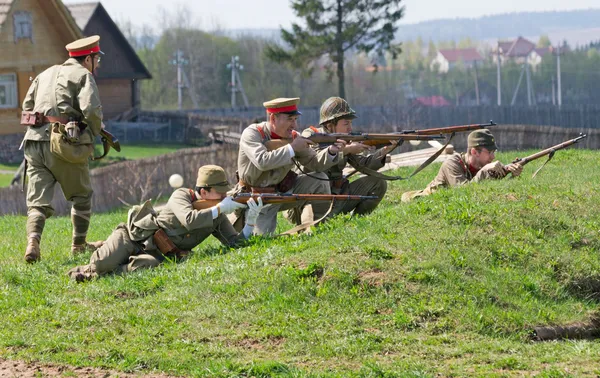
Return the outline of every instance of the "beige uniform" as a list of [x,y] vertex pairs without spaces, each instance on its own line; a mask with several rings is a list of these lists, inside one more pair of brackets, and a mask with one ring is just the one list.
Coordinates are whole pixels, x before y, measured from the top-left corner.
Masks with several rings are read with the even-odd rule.
[[[349,156],[344,156],[338,163],[332,166],[325,172],[330,180],[332,194],[344,194],[370,196],[378,196],[377,200],[353,201],[340,201],[335,204],[331,216],[342,213],[348,213],[352,211],[356,214],[367,214],[374,210],[381,201],[387,190],[387,182],[379,178],[368,176],[352,181],[347,187],[342,187],[339,183],[343,182],[343,170],[346,166]],[[359,166],[366,167],[376,171],[385,165],[385,156],[380,148],[372,154],[366,155],[354,155]],[[314,128],[306,128],[302,133],[302,136],[309,137],[316,133],[327,133],[324,127]],[[316,149],[321,151],[322,147],[317,146]]]
[[[272,139],[270,125],[266,122],[262,123],[249,125],[242,133],[238,158],[238,173],[240,180],[247,185],[254,187],[269,187],[279,184],[295,166],[295,160],[308,171],[320,172],[338,163],[342,159],[342,154],[330,155],[327,149],[317,152],[309,148],[297,153],[293,157],[288,145],[269,152],[263,143]],[[304,207],[305,201],[287,204],[273,204],[265,205],[261,211],[254,229],[254,233],[260,235],[274,233],[276,226],[277,212],[294,208]],[[298,176],[291,190],[292,193],[309,194],[331,194],[329,184],[325,173],[311,173],[310,176],[302,174]],[[311,205],[315,220],[325,215],[330,205],[326,202],[316,202]],[[239,182],[235,190],[242,190]]]
[[414,198],[426,196],[431,194],[441,188],[444,188],[462,185],[468,182],[478,182],[482,180],[503,178],[505,175],[498,174],[498,170],[485,169],[481,169],[473,176],[466,163],[466,154],[455,153],[443,162],[437,175],[433,181],[423,190],[407,192],[403,193],[402,198],[402,202],[408,202]]
[[[46,218],[52,216],[54,210],[51,204],[54,194],[55,183],[59,183],[67,200],[72,202],[73,244],[84,244],[90,220],[92,191],[88,163],[77,164],[69,163],[58,158],[50,152],[50,123],[37,127],[29,126],[24,138],[25,156],[28,165],[27,170],[28,183],[27,192],[28,217],[27,228],[28,238],[41,238]],[[71,118],[85,122],[88,126],[83,132],[81,138],[91,141],[100,133],[102,121],[102,109],[98,90],[93,75],[74,58],[70,58],[61,65],[51,67],[37,76],[29,88],[23,103],[23,110],[38,112],[46,116]]]
[[81,272],[93,275],[103,275],[109,273],[123,274],[142,268],[150,268],[159,265],[164,259],[163,255],[156,248],[152,240],[152,236],[156,230],[163,229],[176,246],[182,250],[188,251],[194,248],[211,235],[215,237],[224,245],[230,247],[236,246],[245,240],[243,233],[237,233],[225,215],[221,214],[214,220],[211,209],[195,210],[192,205],[197,199],[196,195],[192,190],[182,188],[174,191],[164,208],[155,213],[148,202],[142,206],[135,206],[129,213],[127,224],[123,223],[118,226],[108,238],[103,245],[92,254],[89,264],[75,268],[68,273],[73,274]]

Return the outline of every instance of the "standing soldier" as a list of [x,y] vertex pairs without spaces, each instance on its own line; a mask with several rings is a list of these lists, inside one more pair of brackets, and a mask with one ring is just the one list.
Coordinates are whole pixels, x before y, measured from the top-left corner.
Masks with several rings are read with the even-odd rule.
[[[367,214],[374,210],[381,201],[387,190],[387,183],[384,179],[368,176],[356,180],[350,183],[343,175],[343,171],[349,159],[353,159],[355,164],[375,171],[385,166],[385,156],[394,149],[396,144],[384,147],[366,156],[360,154],[371,148],[361,143],[353,142],[343,147],[343,157],[339,162],[328,169],[326,173],[330,181],[332,194],[344,194],[377,196],[377,199],[361,201],[340,201],[334,205],[331,215],[353,212],[356,214]],[[351,133],[353,119],[357,118],[355,111],[350,107],[347,101],[339,97],[329,97],[322,105],[320,109],[320,127],[318,128],[312,126],[302,132],[302,136],[309,137],[316,133]]]
[[494,162],[495,154],[497,147],[494,136],[488,129],[480,129],[470,133],[468,137],[468,150],[465,154],[455,153],[443,162],[436,177],[425,189],[403,193],[401,198],[402,202],[410,202],[412,199],[429,195],[441,188],[458,186],[470,182],[477,182],[488,179],[500,179],[505,177],[509,172],[515,177],[520,175],[522,171],[522,165],[518,163],[504,165],[498,161]]
[[30,263],[41,259],[40,242],[46,219],[55,212],[51,204],[54,193],[55,183],[59,183],[67,200],[73,203],[71,214],[73,227],[72,252],[76,254],[88,250],[95,250],[100,243],[86,243],[86,237],[90,223],[92,191],[88,163],[88,159],[93,151],[93,142],[103,126],[102,121],[102,109],[98,90],[93,74],[100,61],[99,36],[93,36],[72,42],[66,46],[70,57],[63,64],[50,67],[36,77],[25,96],[21,123],[28,126],[23,142],[25,158],[27,163],[26,173],[28,178],[27,195],[28,216],[26,229],[28,240],[25,256],[25,260]]
[[[303,174],[298,175],[291,170],[299,163],[310,171],[319,172],[339,162],[342,157],[338,153],[346,144],[342,140],[318,152],[309,147],[310,141],[302,137],[295,131],[300,113],[297,107],[300,98],[278,98],[262,104],[266,107],[267,121],[248,126],[242,133],[238,158],[238,168],[239,182],[235,188],[236,192],[250,192],[266,193],[270,192],[312,194],[331,194],[327,177],[322,173]],[[257,220],[254,233],[260,235],[273,233],[276,228],[277,212],[294,208],[302,208],[306,201],[300,201],[295,203],[265,205]],[[314,202],[312,206],[314,218],[319,219],[326,214],[330,204],[326,202],[320,203]],[[270,140],[287,139],[290,143],[270,151],[264,144]]]

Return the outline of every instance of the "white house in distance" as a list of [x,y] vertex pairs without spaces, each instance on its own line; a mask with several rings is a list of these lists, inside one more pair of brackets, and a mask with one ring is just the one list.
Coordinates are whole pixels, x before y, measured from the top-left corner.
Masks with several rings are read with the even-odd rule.
[[432,70],[436,70],[441,73],[446,73],[459,64],[465,68],[472,68],[479,62],[483,62],[483,58],[475,48],[464,48],[462,49],[440,49],[437,54],[434,60],[432,61],[430,66]]

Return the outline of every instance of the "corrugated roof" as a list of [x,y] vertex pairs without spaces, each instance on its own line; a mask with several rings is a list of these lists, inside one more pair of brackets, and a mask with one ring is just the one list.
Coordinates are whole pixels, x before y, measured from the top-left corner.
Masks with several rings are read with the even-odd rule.
[[0,0],[0,25],[1,27],[5,20],[7,15],[10,11],[10,9],[14,1],[15,0]]
[[100,3],[98,2],[90,2],[88,3],[79,3],[65,4],[74,19],[81,30],[84,30],[86,26],[90,20],[94,12]]
[[464,62],[481,61],[484,59],[475,48],[465,48],[463,49],[440,49],[439,53],[443,55],[445,59],[449,62],[456,62],[460,60]]

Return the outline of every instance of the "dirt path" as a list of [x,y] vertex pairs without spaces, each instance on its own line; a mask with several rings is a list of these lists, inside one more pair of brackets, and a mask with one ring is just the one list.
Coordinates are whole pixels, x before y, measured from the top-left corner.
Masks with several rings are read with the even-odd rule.
[[159,374],[129,374],[113,371],[94,368],[81,368],[47,364],[43,364],[34,362],[30,363],[0,359],[0,378],[18,378],[61,377],[107,378],[113,377],[124,378],[137,378],[141,377],[156,378],[177,378],[174,376]]

